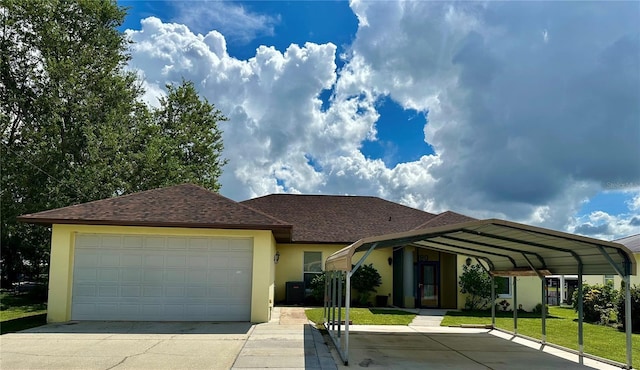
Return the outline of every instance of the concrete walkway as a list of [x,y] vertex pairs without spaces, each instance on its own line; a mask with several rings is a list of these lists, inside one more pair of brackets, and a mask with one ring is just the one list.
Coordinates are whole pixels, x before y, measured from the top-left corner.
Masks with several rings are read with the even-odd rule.
[[307,319],[303,308],[293,307],[275,307],[272,314],[272,320],[268,323],[258,324],[253,327],[248,339],[240,351],[231,369],[275,368],[280,369],[313,369],[332,370],[337,369],[336,363],[321,333]]
[[445,315],[448,310],[444,309],[419,309],[415,310],[416,316],[413,321],[408,325],[411,327],[439,327]]

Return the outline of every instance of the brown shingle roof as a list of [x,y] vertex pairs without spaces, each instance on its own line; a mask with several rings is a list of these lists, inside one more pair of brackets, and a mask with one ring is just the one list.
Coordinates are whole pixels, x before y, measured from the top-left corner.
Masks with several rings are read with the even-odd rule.
[[435,217],[420,225],[415,228],[416,230],[421,229],[432,227],[446,226],[447,225],[461,223],[476,220],[476,219],[471,217],[460,214],[450,211],[446,211],[439,214]]
[[375,197],[361,196],[303,195],[281,194],[274,194],[248,200],[240,203],[262,211],[292,224],[292,242],[309,243],[352,243],[362,238],[397,232],[408,231],[436,216],[430,213],[398,204]]
[[151,190],[118,197],[20,216],[19,220],[31,223],[44,224],[78,224],[177,227],[235,229],[250,229],[273,230],[276,238],[280,241],[289,241],[291,225],[273,217],[198,186],[190,184],[184,184],[165,188]]

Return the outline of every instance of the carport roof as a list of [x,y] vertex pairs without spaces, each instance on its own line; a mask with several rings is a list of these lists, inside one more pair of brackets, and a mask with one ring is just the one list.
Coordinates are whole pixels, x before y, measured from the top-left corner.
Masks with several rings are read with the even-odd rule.
[[290,241],[292,228],[290,224],[245,205],[236,202],[199,186],[191,184],[183,184],[175,186],[147,191],[50,210],[32,214],[21,215],[18,219],[25,222],[48,225],[55,224],[73,224],[170,227],[237,229],[272,230],[277,241]]
[[329,256],[325,265],[326,270],[351,271],[353,253],[379,248],[411,245],[451,253],[471,256],[483,261],[494,275],[525,275],[578,274],[580,263],[583,268],[582,273],[586,275],[617,274],[625,275],[637,273],[637,264],[631,251],[620,243],[610,242],[497,219],[487,219],[427,228],[363,239]]

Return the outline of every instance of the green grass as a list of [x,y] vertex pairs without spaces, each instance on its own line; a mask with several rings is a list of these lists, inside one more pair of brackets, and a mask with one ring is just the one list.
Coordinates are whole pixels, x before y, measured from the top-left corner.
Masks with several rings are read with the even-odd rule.
[[[583,324],[584,351],[590,354],[620,362],[626,364],[626,338],[625,333],[611,327],[585,323]],[[577,314],[572,308],[556,307],[550,307],[550,314],[546,319],[547,342],[578,350],[578,329]],[[457,312],[449,311],[442,322],[441,326],[454,326],[464,324],[491,324],[491,317],[489,312]],[[540,315],[528,313],[518,313],[518,333],[541,340],[541,322]],[[513,314],[498,312],[496,316],[496,327],[513,332]],[[633,368],[640,368],[640,334],[632,334]]]
[[46,323],[46,304],[35,298],[27,294],[0,293],[0,335],[43,325]]
[[[408,325],[414,319],[415,314],[409,312],[398,310],[367,308],[350,308],[350,321],[355,325]],[[323,323],[323,308],[314,308],[305,310],[308,319],[318,324]],[[345,321],[345,313],[344,308],[341,311],[341,320]],[[336,321],[337,319],[337,313],[336,311]]]

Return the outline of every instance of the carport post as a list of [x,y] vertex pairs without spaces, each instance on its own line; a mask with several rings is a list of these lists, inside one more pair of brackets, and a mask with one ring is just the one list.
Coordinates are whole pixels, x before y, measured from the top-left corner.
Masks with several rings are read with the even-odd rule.
[[630,279],[630,274],[626,274],[623,278],[625,286],[625,324],[626,340],[627,368],[632,370],[632,325],[631,314],[632,316],[631,307]]
[[344,342],[345,346],[343,359],[345,367],[348,365],[349,338],[349,328],[350,312],[351,274],[353,272],[346,272],[346,281],[345,304],[345,340]]
[[547,308],[546,299],[546,292],[547,286],[546,281],[544,277],[541,278],[542,298],[541,302],[542,306],[541,310],[542,324],[542,334],[541,338],[543,347],[546,343],[546,306]]
[[579,362],[581,365],[584,364],[584,360],[583,356],[584,352],[583,339],[583,266],[581,262],[579,262],[578,267],[578,321],[578,334],[579,356]]
[[335,312],[336,306],[336,282],[335,280],[336,272],[334,271],[331,277],[331,298],[332,306],[331,304],[332,309],[331,318],[331,331],[335,330],[335,320],[336,316]]
[[496,306],[495,299],[496,301],[495,292],[495,280],[494,275],[490,274],[491,280],[491,305],[492,325],[492,329],[495,329],[495,322],[496,318],[495,313],[496,315],[495,308],[495,304]]
[[337,303],[338,311],[338,341],[340,341],[341,333],[341,313],[342,299],[341,301],[342,293],[342,271],[340,271],[339,274],[338,280],[337,299],[338,305]]
[[324,288],[323,305],[323,317],[325,321],[325,323],[328,323],[328,319],[329,299],[329,277],[331,276],[331,272],[327,272],[325,275],[325,279],[324,280],[325,284]]
[[514,314],[513,313],[514,321],[514,334],[518,335],[517,322],[518,316],[517,311],[518,313],[517,292],[517,276],[513,276],[513,300],[514,306],[513,310]]

